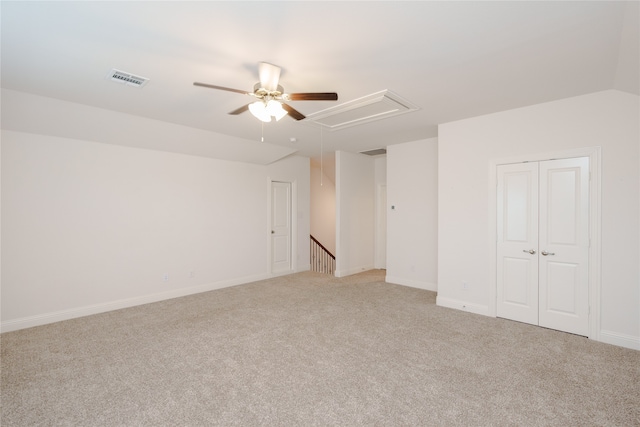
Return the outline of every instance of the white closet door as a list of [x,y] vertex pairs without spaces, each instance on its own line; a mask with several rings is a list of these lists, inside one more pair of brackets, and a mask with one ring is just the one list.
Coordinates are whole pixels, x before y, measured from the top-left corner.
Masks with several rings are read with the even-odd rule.
[[498,166],[497,209],[497,316],[581,335],[588,335],[589,297],[588,293],[589,281],[589,158],[574,158]]
[[538,169],[537,163],[521,163],[519,164],[498,166],[497,209],[498,231],[497,242],[497,316],[537,325],[538,321]]
[[589,221],[589,158],[576,158],[540,162],[540,189],[539,282],[540,302],[539,325],[546,327],[582,335],[588,335],[588,325],[589,303],[588,299]]

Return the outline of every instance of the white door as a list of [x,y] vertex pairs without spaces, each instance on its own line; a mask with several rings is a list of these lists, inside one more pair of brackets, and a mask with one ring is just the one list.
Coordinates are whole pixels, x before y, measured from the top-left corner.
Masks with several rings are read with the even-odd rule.
[[561,330],[581,335],[588,335],[588,325],[589,303],[588,297],[589,219],[589,158],[576,158],[540,162],[540,211],[539,258],[540,326]]
[[538,325],[538,166],[536,162],[519,164],[498,166],[497,211],[498,236],[497,251],[497,316]]
[[497,208],[498,214],[497,316],[582,335],[588,335],[589,302],[588,298],[589,202],[589,158],[576,158],[498,166]]
[[387,192],[386,185],[380,185],[378,188],[378,194],[376,241],[376,268],[382,269],[386,269],[386,250],[387,218],[387,206],[386,208]]
[[291,184],[286,182],[274,182],[272,184],[271,198],[272,196],[271,211],[271,245],[272,265],[271,272],[277,274],[291,271]]

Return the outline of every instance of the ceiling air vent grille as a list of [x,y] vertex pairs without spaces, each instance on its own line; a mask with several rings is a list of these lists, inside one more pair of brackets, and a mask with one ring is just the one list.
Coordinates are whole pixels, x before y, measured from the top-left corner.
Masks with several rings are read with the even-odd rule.
[[125,72],[113,68],[106,78],[112,81],[119,83],[141,88],[147,84],[149,80],[148,78],[142,77]]
[[326,127],[333,131],[402,114],[418,110],[420,108],[387,89],[352,101],[311,114],[306,116],[309,121],[317,123]]
[[371,156],[375,156],[382,155],[387,153],[387,150],[384,148],[377,148],[379,149],[374,149],[367,151],[363,151],[359,153],[367,155]]

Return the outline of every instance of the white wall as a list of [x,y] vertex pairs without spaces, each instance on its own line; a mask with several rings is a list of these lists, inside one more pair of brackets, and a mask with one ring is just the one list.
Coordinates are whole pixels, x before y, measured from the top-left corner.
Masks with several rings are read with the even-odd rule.
[[[243,163],[71,139],[3,130],[1,143],[2,223],[2,330],[6,331],[252,281],[268,277],[267,247],[269,226],[267,222],[268,178],[297,181],[297,216],[299,243],[297,270],[308,269],[309,199],[309,164],[307,158],[291,157],[268,166]],[[162,281],[165,272],[170,276],[168,281]]]
[[374,160],[369,156],[338,151],[336,155],[336,268],[335,276],[340,277],[345,276],[374,268],[374,217],[375,207]]
[[334,182],[332,178],[326,175],[325,170],[321,171],[320,167],[312,163],[311,166],[311,186],[310,190],[311,198],[311,234],[326,248],[335,256],[336,252],[336,190]]
[[[639,96],[617,91],[605,91],[446,124],[439,126],[438,265],[438,304],[468,309],[485,314],[490,305],[491,269],[496,267],[490,262],[491,244],[489,213],[490,188],[489,164],[496,159],[600,146],[602,163],[601,174],[601,234],[602,250],[600,307],[591,307],[599,311],[600,325],[596,334],[601,341],[640,349],[640,272],[638,266],[640,247],[640,203],[639,192],[640,178],[638,170],[640,129]],[[462,290],[462,281],[469,282],[470,290]]]
[[437,138],[387,146],[387,274],[386,278],[388,282],[437,291],[437,264],[438,218],[437,214],[438,190],[438,142]]

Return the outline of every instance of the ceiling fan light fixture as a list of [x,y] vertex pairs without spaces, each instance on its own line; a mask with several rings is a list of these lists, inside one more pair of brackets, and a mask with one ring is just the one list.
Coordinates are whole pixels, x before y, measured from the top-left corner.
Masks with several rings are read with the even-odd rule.
[[275,100],[270,100],[266,105],[266,111],[278,121],[287,114],[287,111],[283,108],[281,103],[279,101]]
[[249,105],[249,110],[255,117],[264,122],[271,122],[272,116],[278,121],[288,113],[282,106],[282,105],[279,101],[271,99],[268,102],[264,100],[257,101]]
[[249,104],[249,109],[252,115],[253,115],[260,120],[264,122],[271,122],[271,116],[267,110],[266,104],[262,101],[256,101],[256,102]]

